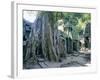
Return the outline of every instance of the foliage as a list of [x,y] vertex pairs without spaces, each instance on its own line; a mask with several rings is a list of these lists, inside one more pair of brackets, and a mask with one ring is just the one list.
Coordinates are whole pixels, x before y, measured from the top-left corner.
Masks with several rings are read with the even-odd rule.
[[[34,33],[32,32],[31,40],[29,40],[33,43],[30,44],[30,49],[31,47],[33,51],[30,51],[33,56],[33,59],[34,57],[37,61],[36,52],[38,47],[40,46],[37,46],[41,44],[42,46],[41,54],[42,54],[45,60],[54,61],[58,61],[60,60],[62,56],[66,56],[67,52],[67,46],[68,48],[68,49],[72,50],[70,46],[73,46],[73,40],[78,40],[79,35],[82,30],[83,32],[85,28],[87,23],[90,22],[91,22],[91,17],[90,13],[83,13],[67,12],[60,12],[44,11],[38,11],[37,19],[35,23],[38,25],[33,24],[35,25],[32,30],[34,31],[39,26],[42,29],[38,29],[41,31],[39,32],[40,31],[35,31],[37,33]],[[64,31],[62,31],[58,30],[59,24],[58,26],[58,22],[60,19],[61,21],[60,25],[64,25],[61,27],[64,27]],[[40,21],[42,24],[43,25],[38,24]],[[39,39],[40,35],[38,34],[41,34],[41,39]],[[29,47],[28,47],[26,51],[27,53],[27,51]],[[69,41],[69,42],[67,41],[68,39]],[[67,44],[68,42],[68,46]],[[68,29],[65,29],[66,28]],[[36,39],[38,40],[35,40]]]

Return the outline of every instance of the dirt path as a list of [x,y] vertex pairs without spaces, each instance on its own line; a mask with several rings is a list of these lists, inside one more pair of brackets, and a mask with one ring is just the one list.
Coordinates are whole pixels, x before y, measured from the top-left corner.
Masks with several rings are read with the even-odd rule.
[[25,69],[33,69],[46,68],[53,68],[66,67],[77,67],[86,66],[84,67],[88,66],[89,63],[90,65],[91,60],[91,56],[90,52],[85,53],[87,52],[81,52],[77,53],[77,51],[75,54],[71,54],[67,55],[67,58],[66,59],[62,59],[61,62],[54,62],[46,61],[42,61],[37,64],[34,64],[30,63],[32,64],[27,64],[25,67]]

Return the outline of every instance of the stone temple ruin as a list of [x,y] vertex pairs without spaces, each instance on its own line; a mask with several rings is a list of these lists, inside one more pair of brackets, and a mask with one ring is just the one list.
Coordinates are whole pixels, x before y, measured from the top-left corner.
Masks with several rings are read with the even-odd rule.
[[49,23],[49,20],[47,15],[43,15],[41,16],[40,16],[32,23],[24,19],[23,20],[23,66],[24,64],[23,68],[25,69],[48,68],[55,67],[53,68],[62,67],[79,66],[87,66],[84,64],[86,64],[90,63],[91,59],[90,48],[91,50],[91,24],[89,21],[86,25],[85,29],[79,32],[78,33],[75,27],[77,27],[73,25],[69,22],[65,22],[63,19],[59,19],[56,24],[55,23],[53,29]]

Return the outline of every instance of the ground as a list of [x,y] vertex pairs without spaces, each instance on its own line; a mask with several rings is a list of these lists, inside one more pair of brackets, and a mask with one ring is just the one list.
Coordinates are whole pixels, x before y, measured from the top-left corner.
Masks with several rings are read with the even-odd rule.
[[68,54],[66,58],[65,59],[61,59],[61,61],[60,62],[56,62],[44,61],[44,59],[39,59],[39,62],[35,64],[33,64],[30,60],[30,63],[29,63],[25,65],[24,64],[24,69],[33,69],[46,68],[56,68],[69,67],[79,67],[84,66],[85,67],[90,65],[91,61],[91,55],[90,51],[80,51],[78,52],[73,52],[73,54]]

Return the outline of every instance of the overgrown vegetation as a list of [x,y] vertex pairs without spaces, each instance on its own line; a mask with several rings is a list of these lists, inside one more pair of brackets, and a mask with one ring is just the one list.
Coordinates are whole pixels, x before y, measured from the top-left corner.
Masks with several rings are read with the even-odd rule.
[[[32,23],[29,22],[24,19],[23,20],[23,29],[24,27],[23,36],[23,43],[24,41],[23,48],[23,63],[26,64],[31,58],[33,64],[34,63],[38,63],[38,62],[40,59],[41,58],[47,61],[53,61],[58,62],[67,57],[68,54],[73,54],[74,51],[80,51],[81,45],[82,44],[80,40],[83,38],[87,37],[87,44],[85,45],[90,45],[89,41],[91,37],[90,38],[90,34],[89,34],[86,36],[85,30],[87,26],[87,24],[91,24],[91,14],[89,13],[84,13],[66,12],[58,12],[42,11],[38,11],[37,17],[35,21]],[[90,33],[90,25],[88,25],[89,27],[87,31],[87,33]],[[85,39],[84,43],[86,41]],[[90,46],[86,47],[89,48],[89,47]]]

